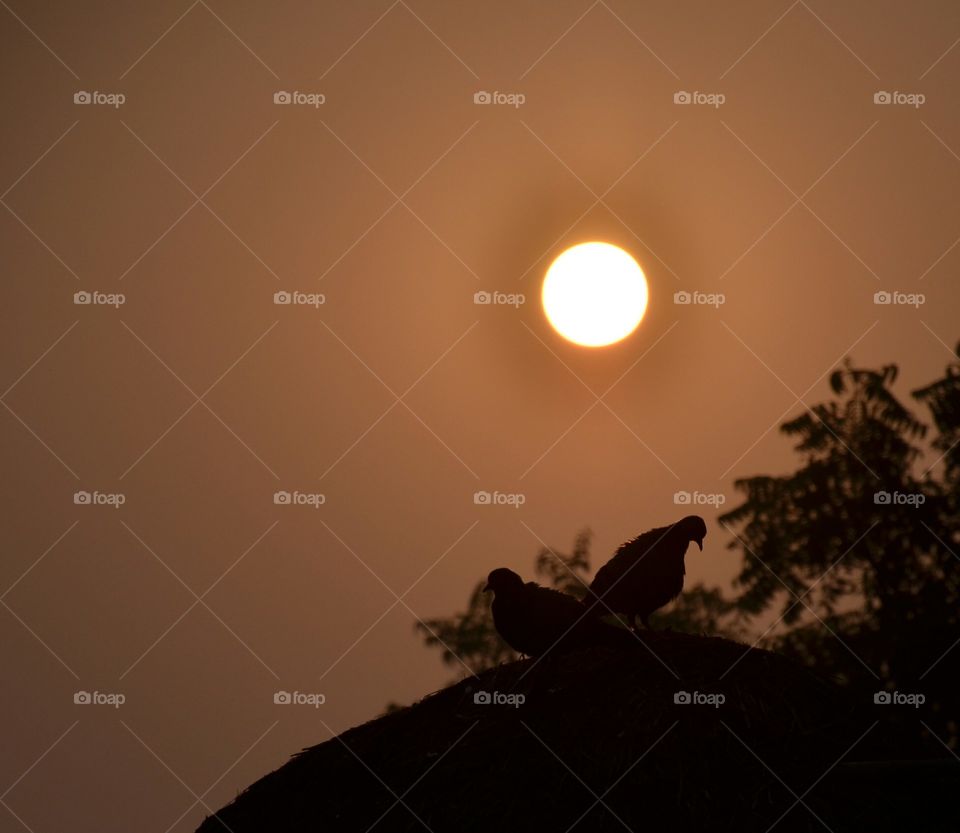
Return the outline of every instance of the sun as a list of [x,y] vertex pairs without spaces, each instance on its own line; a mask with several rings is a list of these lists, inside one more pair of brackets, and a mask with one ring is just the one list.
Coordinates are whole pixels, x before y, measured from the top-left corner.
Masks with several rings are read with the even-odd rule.
[[586,242],[569,248],[558,256],[547,270],[542,289],[542,302],[547,319],[559,334],[570,341],[582,346],[601,347],[621,341],[635,330],[644,316],[648,302],[648,287],[644,273],[634,258],[621,248],[604,242]]

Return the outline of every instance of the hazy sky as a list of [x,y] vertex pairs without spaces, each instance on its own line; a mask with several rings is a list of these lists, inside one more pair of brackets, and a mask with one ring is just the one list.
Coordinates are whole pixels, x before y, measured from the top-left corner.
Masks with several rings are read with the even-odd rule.
[[[498,565],[529,574],[540,543],[568,549],[578,529],[592,527],[596,566],[624,539],[682,516],[677,490],[734,497],[733,478],[788,470],[794,456],[775,425],[828,395],[827,374],[848,353],[862,364],[901,363],[901,394],[941,374],[957,338],[960,250],[960,5],[947,2],[494,2],[203,2],[32,3],[10,0],[0,10],[3,276],[0,442],[3,450],[2,705],[6,751],[0,762],[0,830],[185,831],[291,753],[378,714],[388,701],[412,702],[452,676],[413,634],[414,621],[459,610],[474,582]],[[637,333],[616,346],[594,351],[570,345],[550,330],[537,301],[545,268],[566,246],[592,239],[614,242],[634,254],[650,281],[650,309]],[[727,583],[740,566],[708,505],[705,551],[688,555],[688,579]],[[324,693],[323,707],[274,705],[276,690]],[[524,495],[523,507],[475,505],[476,490]],[[478,290],[523,294],[520,307],[474,304]],[[81,691],[124,696],[121,707],[73,702]],[[716,305],[673,303],[679,291],[721,295]],[[275,505],[275,491],[324,496],[302,505]],[[875,292],[897,292],[916,303],[875,304]],[[515,103],[474,103],[479,91],[504,93]],[[275,292],[301,292],[302,304],[274,304]],[[96,492],[100,504],[75,504],[75,492]]]

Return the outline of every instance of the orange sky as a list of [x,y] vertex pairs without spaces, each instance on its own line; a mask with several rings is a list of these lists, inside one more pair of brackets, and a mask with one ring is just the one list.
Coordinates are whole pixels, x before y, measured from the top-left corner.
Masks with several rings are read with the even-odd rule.
[[[596,565],[624,539],[687,513],[672,500],[678,490],[723,495],[730,506],[734,477],[787,470],[794,457],[774,426],[827,395],[826,375],[849,351],[860,364],[901,363],[901,394],[941,374],[957,338],[960,213],[959,7],[952,3],[578,2],[175,3],[34,4],[13,0],[1,11],[4,304],[2,327],[3,562],[3,710],[8,749],[0,765],[3,800],[34,830],[193,830],[204,813],[300,748],[440,687],[451,675],[413,634],[413,621],[458,610],[476,579],[502,564],[529,575],[540,542],[567,549],[580,527],[593,527]],[[650,306],[640,329],[620,345],[591,352],[562,341],[547,325],[537,302],[544,269],[564,247],[593,238],[623,246],[640,262],[650,282]],[[726,583],[739,567],[708,505],[709,537],[687,560],[689,579]],[[273,705],[275,690],[324,693],[323,707]],[[122,707],[74,705],[75,691],[124,694]],[[476,490],[524,495],[522,507],[475,505]],[[478,290],[525,295],[521,306],[474,304]],[[720,306],[674,304],[678,291],[723,294]],[[76,491],[124,496],[122,506],[74,504]],[[877,291],[924,295],[921,306],[873,303]],[[314,505],[275,505],[276,490],[323,495]],[[512,95],[511,103],[473,103],[479,91]],[[298,304],[274,304],[275,292],[301,292]],[[74,304],[78,291],[117,303]],[[295,103],[273,103],[276,92],[302,93]],[[2,806],[3,829],[22,829]]]

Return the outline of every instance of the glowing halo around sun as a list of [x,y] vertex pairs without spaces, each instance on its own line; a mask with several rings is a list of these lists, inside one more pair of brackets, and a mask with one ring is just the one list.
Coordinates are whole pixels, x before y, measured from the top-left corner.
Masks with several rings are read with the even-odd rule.
[[648,285],[642,269],[632,256],[619,247],[604,242],[587,242],[571,247],[559,255],[547,270],[542,289],[542,303],[547,319],[559,334],[575,344],[592,347],[606,346],[622,340],[632,333],[642,320],[648,304]]

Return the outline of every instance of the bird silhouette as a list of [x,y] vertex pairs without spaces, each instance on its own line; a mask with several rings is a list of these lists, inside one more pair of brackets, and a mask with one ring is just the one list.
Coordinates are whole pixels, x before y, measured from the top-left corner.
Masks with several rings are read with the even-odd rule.
[[651,530],[622,545],[610,561],[599,570],[590,586],[585,602],[594,618],[613,612],[626,615],[630,627],[636,630],[636,617],[639,616],[645,627],[649,628],[649,616],[681,593],[685,572],[684,556],[690,542],[695,541],[702,552],[706,528],[704,519],[692,514],[669,526]]
[[594,645],[605,645],[609,647],[624,647],[635,643],[634,637],[622,628],[613,626],[590,616],[588,608],[583,602],[568,594],[541,586],[534,582],[526,582],[515,572],[507,568],[497,568],[490,573],[484,590],[495,593],[491,609],[496,630],[508,645],[516,651],[527,656],[538,657],[552,651],[567,651]]

